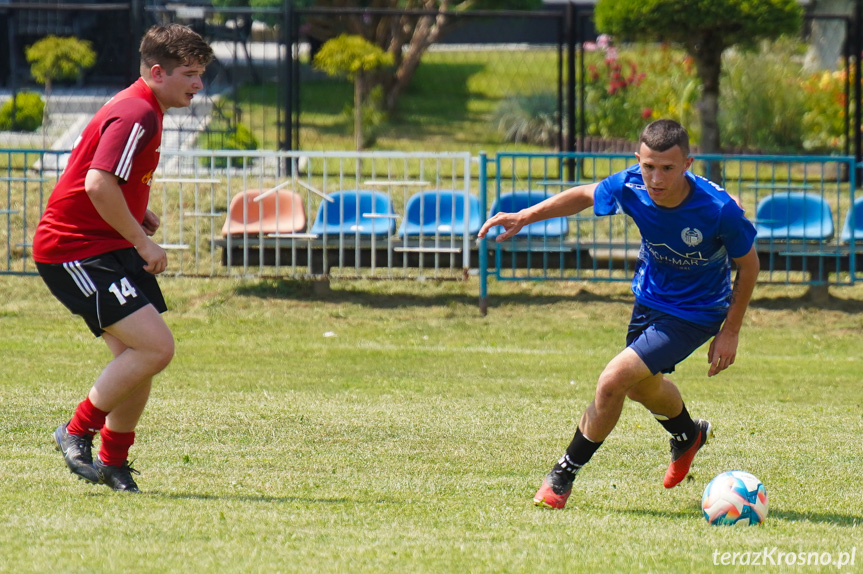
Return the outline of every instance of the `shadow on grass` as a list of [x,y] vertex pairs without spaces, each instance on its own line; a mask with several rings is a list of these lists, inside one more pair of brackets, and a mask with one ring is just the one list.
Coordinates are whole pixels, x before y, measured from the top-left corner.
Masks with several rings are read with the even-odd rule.
[[[423,283],[417,283],[400,291],[386,292],[378,286],[366,288],[330,289],[325,282],[289,279],[263,279],[253,284],[243,285],[235,290],[236,295],[272,299],[284,299],[356,304],[371,308],[426,307],[454,305],[479,306],[479,289],[472,293],[449,293],[437,291],[436,280],[427,281],[430,293],[420,293]],[[633,303],[633,296],[627,291],[617,290],[611,293],[598,293],[592,290],[582,288],[577,291],[561,294],[538,293],[527,290],[512,293],[494,294],[488,296],[489,310],[510,305],[539,306],[567,303],[579,304],[602,303]],[[831,296],[824,301],[813,302],[807,293],[797,297],[790,296],[754,298],[749,307],[768,310],[800,310],[807,309],[839,312],[849,314],[863,313],[863,300],[847,299]]]
[[[839,526],[850,526],[855,527],[863,523],[863,516],[856,516],[836,513],[800,512],[789,510],[779,510],[769,509],[767,520],[782,520],[792,522],[802,522],[831,524]],[[621,513],[648,517],[667,518],[689,518],[695,516],[702,516],[702,510],[699,502],[694,509],[690,507],[668,510],[663,510],[632,507],[616,510]]]
[[857,526],[863,524],[863,516],[856,516],[829,512],[825,513],[811,512],[799,512],[791,510],[778,510],[770,509],[768,513],[768,519],[774,519],[783,520],[791,522],[803,522],[831,524],[841,526]]
[[832,295],[823,300],[817,302],[813,301],[809,295],[807,294],[798,297],[769,297],[753,299],[750,303],[750,307],[769,310],[798,310],[807,309],[844,312],[842,313],[854,314],[863,312],[863,300],[845,299],[833,296]]
[[[235,289],[235,295],[271,299],[302,300],[338,303],[350,303],[372,308],[425,307],[449,306],[454,304],[479,307],[479,293],[384,293],[377,288],[371,289],[353,289],[348,290],[332,289],[319,292],[313,282],[300,280],[278,280],[276,281],[263,281],[241,286]],[[551,294],[521,293],[499,294],[490,297],[490,309],[511,305],[549,305],[561,303],[585,304],[599,302],[614,302],[631,303],[631,297],[625,294],[598,294],[582,290],[574,294],[559,295]]]
[[200,500],[204,501],[211,500],[225,501],[273,503],[329,504],[344,504],[350,502],[355,502],[345,498],[308,498],[292,496],[275,496],[243,494],[222,494],[218,495],[212,494],[186,493],[168,493],[157,491],[146,491],[142,494],[152,497],[179,500]]

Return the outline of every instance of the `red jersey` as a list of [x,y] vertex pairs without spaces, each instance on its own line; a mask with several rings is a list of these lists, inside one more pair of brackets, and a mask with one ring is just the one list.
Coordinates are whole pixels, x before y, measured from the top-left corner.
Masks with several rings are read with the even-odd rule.
[[163,115],[155,95],[143,79],[139,78],[134,84],[117,94],[98,111],[88,124],[74,146],[68,163],[50,197],[35,234],[33,246],[33,259],[41,263],[63,263],[133,246],[99,215],[85,190],[85,179],[89,169],[99,169],[116,175],[129,209],[136,220],[143,222],[149,200],[150,183],[159,161]]

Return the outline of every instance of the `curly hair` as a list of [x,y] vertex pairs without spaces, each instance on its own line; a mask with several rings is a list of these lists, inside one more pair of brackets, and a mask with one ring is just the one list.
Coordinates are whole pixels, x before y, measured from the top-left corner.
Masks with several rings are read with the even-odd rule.
[[214,59],[213,50],[201,36],[186,26],[174,23],[153,26],[145,34],[140,44],[141,66],[148,68],[158,64],[170,75],[176,67],[183,65],[198,64],[205,67]]

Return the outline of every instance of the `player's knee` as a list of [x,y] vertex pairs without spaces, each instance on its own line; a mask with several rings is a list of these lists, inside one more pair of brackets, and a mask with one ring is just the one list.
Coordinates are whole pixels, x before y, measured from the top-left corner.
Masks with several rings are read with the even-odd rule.
[[169,336],[161,339],[152,346],[149,353],[150,359],[150,364],[154,374],[162,371],[169,365],[174,356],[175,350],[174,338]]
[[599,379],[596,390],[596,400],[601,402],[606,401],[621,401],[627,392],[626,387],[620,379],[603,374]]

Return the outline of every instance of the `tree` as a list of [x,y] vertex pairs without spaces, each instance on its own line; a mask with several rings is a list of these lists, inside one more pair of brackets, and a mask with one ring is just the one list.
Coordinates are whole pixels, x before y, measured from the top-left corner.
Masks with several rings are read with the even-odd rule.
[[27,47],[25,53],[27,61],[31,63],[31,75],[36,82],[45,86],[46,101],[44,109],[43,136],[43,148],[45,130],[49,123],[49,105],[52,83],[57,80],[79,78],[83,70],[93,67],[96,61],[96,55],[90,42],[71,37],[57,37],[52,35],[46,37]]
[[701,148],[703,152],[712,153],[722,151],[718,122],[718,107],[722,53],[731,46],[754,47],[760,40],[777,38],[782,35],[797,32],[801,29],[803,12],[798,0],[696,0],[684,3],[679,0],[599,0],[595,9],[596,29],[614,36],[618,39],[671,42],[681,44],[695,62],[702,89],[698,105],[701,121]]
[[[321,16],[308,18],[305,34],[321,43],[342,33],[361,36],[391,55],[393,59],[393,66],[387,70],[387,74],[376,77],[373,81],[383,86],[385,95],[385,105],[390,112],[395,108],[399,97],[410,83],[425,53],[453,23],[453,14],[477,10],[524,10],[541,7],[542,0],[370,0],[358,3],[354,0],[317,0],[315,7],[346,9],[345,13],[339,17]],[[409,11],[436,11],[434,15],[416,15],[404,13],[393,13],[394,10]],[[365,12],[352,14],[346,10],[362,8]]]
[[[392,56],[394,64],[383,73],[368,77],[366,89],[371,90],[373,83],[384,87],[385,107],[391,112],[395,107],[399,97],[410,83],[424,54],[454,22],[451,15],[476,10],[527,10],[540,8],[544,0],[293,0],[294,8],[334,8],[344,10],[336,15],[326,14],[309,16],[303,28],[303,35],[320,45],[343,34],[361,36]],[[215,7],[280,8],[284,0],[212,0]],[[252,18],[273,24],[275,19],[262,13],[255,13]],[[434,15],[413,15],[410,11],[435,11]]]
[[366,85],[368,74],[392,65],[393,60],[392,56],[359,36],[342,35],[326,42],[314,58],[314,66],[332,76],[346,77],[354,82],[354,123],[355,143],[357,151],[363,148],[362,122],[364,94],[368,91]]

